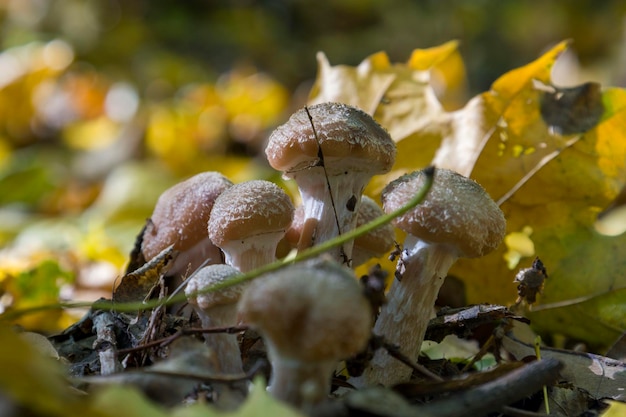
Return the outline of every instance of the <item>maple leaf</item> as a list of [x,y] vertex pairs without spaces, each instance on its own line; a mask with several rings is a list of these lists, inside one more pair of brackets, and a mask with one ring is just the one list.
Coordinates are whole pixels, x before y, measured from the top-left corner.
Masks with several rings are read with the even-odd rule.
[[458,54],[455,43],[413,54],[426,57],[423,62],[413,58],[406,64],[390,64],[384,53],[373,54],[356,67],[331,66],[323,56],[318,57],[319,75],[311,94],[311,101],[343,101],[360,107],[374,116],[391,134],[398,146],[398,160],[389,174],[373,181],[366,191],[376,197],[384,184],[403,173],[421,168],[431,163],[438,167],[449,168],[477,180],[502,207],[508,222],[508,239],[497,251],[481,259],[460,259],[449,272],[465,281],[468,303],[486,302],[512,304],[516,297],[514,281],[517,266],[527,266],[537,254],[551,273],[532,315],[536,328],[546,331],[564,333],[596,345],[607,345],[626,329],[623,290],[626,286],[625,249],[626,237],[605,237],[592,229],[597,216],[618,194],[626,179],[626,141],[623,128],[626,124],[626,91],[616,88],[602,89],[594,82],[567,89],[551,86],[551,69],[558,56],[568,47],[568,42],[560,42],[535,61],[507,73],[494,82],[490,90],[472,98],[461,110],[449,112],[438,102],[430,82],[430,69],[447,56]]

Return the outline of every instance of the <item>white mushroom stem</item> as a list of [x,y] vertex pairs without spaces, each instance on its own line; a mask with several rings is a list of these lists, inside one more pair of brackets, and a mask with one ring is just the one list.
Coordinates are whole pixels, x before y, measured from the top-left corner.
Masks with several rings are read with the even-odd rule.
[[[374,327],[374,334],[385,337],[388,342],[398,345],[401,352],[414,361],[417,360],[439,291],[450,268],[458,258],[457,252],[444,245],[427,243],[409,234],[404,242],[405,247],[397,267],[403,278],[394,280],[387,296],[389,303],[384,305]],[[380,348],[361,377],[350,379],[350,383],[360,387],[375,384],[382,384],[386,386],[408,381],[412,373],[411,369]]]
[[[297,182],[303,205],[305,222],[298,248],[303,249],[329,240],[355,228],[360,201],[363,190],[372,174],[356,172],[343,172],[337,175],[332,175],[332,171],[325,176],[323,167],[315,167],[288,174]],[[353,240],[329,251],[330,255],[339,262],[344,263],[352,257]]]
[[[221,373],[228,374],[239,374],[243,373],[243,369],[239,346],[237,338],[237,334],[217,333],[204,333],[205,344],[215,352],[217,357],[217,362],[216,367]],[[232,304],[212,307],[209,315],[200,308],[194,308],[201,321],[203,328],[226,327],[236,325],[236,314],[237,308],[236,304]]]
[[285,234],[283,230],[279,232],[264,233],[241,240],[227,242],[222,244],[222,250],[224,253],[225,263],[239,270],[240,272],[245,273],[276,260],[276,252],[278,244]]
[[[237,321],[237,302],[244,287],[240,285],[225,288],[207,293],[203,291],[214,285],[222,283],[239,274],[235,268],[222,264],[217,264],[204,267],[194,274],[189,281],[185,290],[189,303],[194,309],[201,321],[203,328],[226,327],[235,325]],[[204,333],[205,343],[214,353],[215,361],[211,369],[222,374],[243,374],[243,367],[236,334],[216,333]],[[244,380],[233,384],[213,383],[213,401],[219,408],[232,409],[238,407],[245,397],[247,390],[247,384]]]
[[266,339],[266,344],[268,351],[268,357],[272,365],[272,373],[268,389],[274,397],[301,409],[305,409],[326,399],[331,389],[332,376],[337,365],[337,360],[319,361],[303,361],[299,359],[287,357],[282,352],[278,352],[275,346]]

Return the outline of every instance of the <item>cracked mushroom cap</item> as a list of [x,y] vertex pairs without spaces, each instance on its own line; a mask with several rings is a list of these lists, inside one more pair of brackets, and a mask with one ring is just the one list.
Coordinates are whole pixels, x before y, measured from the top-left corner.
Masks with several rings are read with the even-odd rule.
[[[278,127],[271,135],[265,151],[269,162],[272,167],[287,174],[319,165],[320,159],[319,150],[321,146],[326,168],[330,175],[336,175],[349,170],[368,171],[373,175],[388,172],[395,161],[396,147],[388,133],[368,114],[356,108],[341,103],[322,103],[301,109],[294,113],[286,123]],[[328,163],[332,160],[336,160],[341,163]]]
[[219,196],[215,202],[208,224],[208,231],[209,237],[214,244],[220,247],[231,241],[243,240],[255,236],[272,233],[285,232],[289,227],[292,221],[294,208],[289,196],[279,187],[272,182],[260,180],[254,180],[234,185]]
[[[397,227],[426,242],[444,245],[454,250],[459,257],[480,257],[496,249],[503,239],[506,231],[506,222],[502,211],[482,187],[476,182],[453,171],[445,169],[436,169],[433,184],[424,201],[405,214],[395,219],[394,223]],[[407,204],[409,201],[424,184],[426,176],[421,170],[405,175],[389,183],[382,192],[382,201],[385,212],[389,213]]]
[[143,236],[142,251],[147,260],[151,259],[173,243],[176,251],[185,251],[191,248],[204,239],[210,244],[206,230],[206,225],[216,198],[225,190],[232,186],[232,182],[218,172],[203,172],[173,186],[162,193],[156,204]]
[[239,321],[249,325],[259,331],[267,342],[271,343],[282,356],[304,361],[312,362],[343,359],[355,354],[364,348],[371,334],[372,314],[370,305],[363,293],[360,285],[351,271],[330,260],[323,259],[291,265],[276,272],[264,275],[260,280],[254,282],[243,294],[238,307]]
[[197,294],[197,292],[227,281],[231,278],[242,274],[237,269],[225,264],[216,264],[203,267],[193,275],[186,286],[185,293],[189,302],[203,310],[207,310],[219,306],[236,304],[240,297],[245,286],[241,284],[227,287],[222,289],[202,294]]

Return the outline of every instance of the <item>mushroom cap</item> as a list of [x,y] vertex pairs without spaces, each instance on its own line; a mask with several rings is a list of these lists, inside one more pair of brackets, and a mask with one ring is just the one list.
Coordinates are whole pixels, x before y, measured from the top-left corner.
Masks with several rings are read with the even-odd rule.
[[371,334],[372,320],[371,307],[352,271],[331,260],[325,259],[291,265],[273,273],[262,276],[258,281],[253,282],[243,294],[238,306],[239,320],[258,330],[262,335],[282,356],[312,362],[343,359],[357,353],[364,348]]
[[[326,169],[332,175],[349,170],[366,171],[373,175],[388,172],[395,161],[396,147],[388,133],[368,114],[356,108],[341,103],[322,103],[301,109],[294,113],[287,122],[274,130],[269,139],[265,152],[271,166],[280,171],[288,173],[319,165],[319,147],[323,155]],[[334,159],[340,163],[328,163]],[[315,127],[313,131],[312,122]]]
[[[364,251],[375,256],[381,256],[391,249],[394,243],[395,235],[393,226],[389,223],[386,224],[356,238],[354,242],[354,251]],[[356,226],[359,227],[370,222],[383,215],[385,213],[374,200],[368,196],[362,195],[361,202],[357,215],[357,222]]]
[[[426,242],[444,245],[456,252],[457,256],[470,258],[482,256],[494,250],[503,240],[506,229],[506,222],[502,211],[482,187],[476,182],[453,171],[445,169],[436,169],[433,184],[424,201],[408,212],[394,220],[395,225],[406,232]],[[426,177],[422,171],[416,171],[405,175],[389,183],[382,191],[382,201],[385,212],[389,213],[407,204],[423,186]]]
[[190,303],[197,306],[203,310],[207,310],[217,306],[230,305],[236,304],[242,293],[245,285],[240,284],[203,294],[195,294],[198,292],[220,283],[222,283],[235,276],[242,275],[237,269],[225,264],[214,264],[203,267],[194,274],[189,281],[185,289],[185,293]]
[[150,221],[147,225],[143,236],[142,251],[146,259],[151,259],[167,247],[173,244],[176,251],[186,251],[203,239],[208,239],[206,226],[215,200],[223,191],[232,186],[232,182],[218,172],[203,172],[177,184],[163,192],[157,201]]
[[211,240],[216,246],[221,246],[230,241],[242,240],[258,235],[270,233],[283,232],[287,230],[292,222],[294,207],[288,195],[279,187],[272,182],[261,180],[254,180],[234,185],[219,196],[215,201],[208,224],[208,233]]

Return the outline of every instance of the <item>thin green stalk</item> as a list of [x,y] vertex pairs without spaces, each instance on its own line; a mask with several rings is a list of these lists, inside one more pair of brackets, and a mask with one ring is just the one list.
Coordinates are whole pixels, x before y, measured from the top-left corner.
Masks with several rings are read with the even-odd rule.
[[[388,223],[412,209],[422,202],[432,185],[435,168],[430,166],[423,171],[426,178],[424,185],[406,205],[397,210],[379,217],[372,221],[355,229],[315,246],[300,252],[294,257],[288,260],[284,259],[270,263],[246,273],[232,278],[222,283],[214,285],[198,293],[208,293],[249,281],[261,275],[275,271],[287,265],[303,261],[320,255],[337,246],[341,245]],[[114,310],[120,312],[131,312],[156,308],[162,306],[186,301],[187,297],[183,292],[170,298],[166,301],[157,299],[145,301],[119,303],[115,303],[109,300],[100,300],[93,303],[60,303],[40,306],[8,312],[0,317],[3,321],[10,321],[25,315],[35,313],[43,310],[63,308],[81,308],[90,307],[95,310]]]

